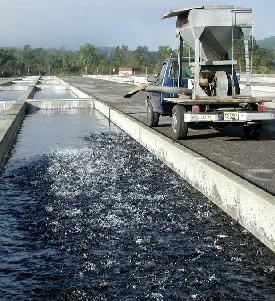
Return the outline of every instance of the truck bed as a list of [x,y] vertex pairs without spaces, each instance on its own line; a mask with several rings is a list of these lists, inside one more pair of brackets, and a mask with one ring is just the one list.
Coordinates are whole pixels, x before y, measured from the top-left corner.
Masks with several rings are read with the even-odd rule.
[[177,98],[164,98],[164,102],[165,101],[178,104],[187,105],[196,105],[217,104],[230,104],[235,103],[233,104],[244,103],[255,103],[270,102],[273,100],[270,98],[262,98],[242,97],[236,97],[234,98],[230,97],[226,98],[212,97],[204,97],[198,98],[194,100],[189,97],[184,95],[181,95]]

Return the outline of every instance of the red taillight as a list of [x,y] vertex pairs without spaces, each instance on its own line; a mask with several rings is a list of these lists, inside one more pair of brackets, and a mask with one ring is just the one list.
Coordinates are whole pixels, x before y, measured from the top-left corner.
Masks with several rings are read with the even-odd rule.
[[201,110],[200,106],[198,105],[193,105],[192,108],[192,113],[199,113]]
[[262,103],[257,105],[257,109],[260,113],[261,112],[265,111],[265,105]]

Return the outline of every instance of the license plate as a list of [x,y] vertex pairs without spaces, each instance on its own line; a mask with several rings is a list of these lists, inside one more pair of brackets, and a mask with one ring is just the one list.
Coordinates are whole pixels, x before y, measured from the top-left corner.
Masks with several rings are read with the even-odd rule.
[[239,119],[239,115],[238,112],[224,112],[224,120],[230,121],[237,120]]
[[203,121],[212,121],[213,119],[213,115],[201,114],[202,115],[198,115],[198,120]]

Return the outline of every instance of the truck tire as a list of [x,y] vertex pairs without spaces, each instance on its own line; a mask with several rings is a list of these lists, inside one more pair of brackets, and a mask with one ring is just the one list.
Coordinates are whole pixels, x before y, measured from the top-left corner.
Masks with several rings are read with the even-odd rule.
[[184,138],[187,136],[188,132],[188,123],[184,122],[184,113],[186,112],[186,108],[183,106],[179,105],[175,105],[173,108],[172,113],[172,136],[175,140],[179,139]]
[[148,99],[147,102],[147,125],[150,127],[156,127],[158,125],[159,119],[160,114],[156,112],[153,110],[153,106],[150,99]]
[[244,135],[247,140],[258,140],[260,138],[261,132],[261,124],[245,124],[243,127],[243,131]]

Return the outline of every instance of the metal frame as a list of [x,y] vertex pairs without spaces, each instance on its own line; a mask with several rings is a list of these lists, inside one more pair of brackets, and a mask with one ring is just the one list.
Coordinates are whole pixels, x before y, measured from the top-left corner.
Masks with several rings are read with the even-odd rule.
[[[242,31],[244,36],[245,58],[247,81],[247,88],[244,94],[251,96],[251,90],[250,86],[251,78],[251,59],[249,53],[249,43],[250,35],[252,30],[251,9],[235,8],[232,6],[199,6],[168,12],[163,18],[177,17],[177,35],[179,38],[179,65],[181,65],[180,57],[182,56],[183,42],[185,42],[194,49],[195,53],[194,72],[194,85],[192,99],[194,100],[205,94],[200,86],[200,75],[203,63],[207,59],[214,66],[224,66],[227,59],[225,54],[230,52],[230,46],[232,59],[230,59],[232,88],[232,99],[236,96],[234,92],[235,81],[234,70],[234,55],[234,42],[235,38],[234,33],[238,27],[238,37]],[[231,46],[226,38],[230,32],[231,29]],[[181,78],[181,74],[179,74],[179,83]],[[225,39],[225,43],[222,43],[223,39]],[[215,41],[218,43],[215,47]],[[216,56],[216,60],[212,58]],[[218,69],[223,70],[222,67]]]

